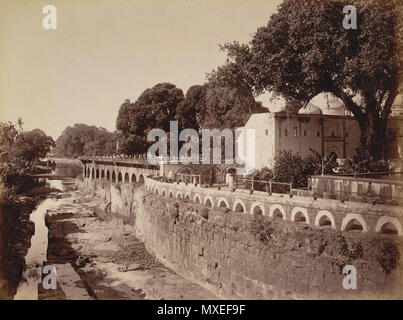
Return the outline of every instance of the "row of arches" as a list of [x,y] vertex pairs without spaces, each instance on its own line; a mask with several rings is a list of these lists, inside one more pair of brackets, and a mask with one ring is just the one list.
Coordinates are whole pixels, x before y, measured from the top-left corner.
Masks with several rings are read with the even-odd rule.
[[144,178],[143,174],[138,174],[138,176],[137,177],[135,173],[132,173],[131,175],[127,172],[123,173],[119,171],[117,174],[114,170],[94,168],[84,167],[84,177],[86,178],[99,179],[105,179],[114,183],[118,182],[119,183],[134,183],[138,182],[140,183],[144,183]]
[[[185,192],[169,190],[162,188],[154,187],[151,191],[158,195],[171,198],[183,199],[197,204],[201,204],[211,208],[227,208],[235,212],[242,213],[246,213],[258,215],[267,215],[274,219],[289,220],[296,223],[303,223],[321,228],[327,228],[336,230],[336,224],[334,216],[329,210],[318,210],[314,218],[308,214],[308,208],[296,207],[292,209],[288,218],[284,207],[279,204],[271,204],[266,213],[265,205],[261,202],[253,202],[250,206],[250,210],[247,210],[246,204],[240,199],[234,199],[232,207],[226,197],[218,197],[215,202],[212,195],[207,195],[203,196],[197,193],[192,196],[190,192]],[[348,213],[342,218],[340,230],[352,232],[369,232],[369,227],[361,214]],[[383,216],[378,219],[375,228],[375,232],[387,234],[403,235],[403,230],[401,224],[397,218],[387,216]]]
[[210,166],[203,166],[192,164],[188,164],[184,165],[174,165],[166,167],[166,176],[171,179],[184,182],[193,183],[195,178],[196,184],[207,184],[226,183],[226,174],[228,173],[235,174],[237,167],[232,164],[214,164]]

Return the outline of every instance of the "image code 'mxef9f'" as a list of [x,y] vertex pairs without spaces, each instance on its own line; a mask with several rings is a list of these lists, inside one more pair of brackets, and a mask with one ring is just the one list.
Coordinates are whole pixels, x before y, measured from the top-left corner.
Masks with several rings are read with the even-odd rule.
[[232,319],[251,318],[253,313],[270,307],[274,300],[401,300],[403,296],[402,258],[403,238],[403,2],[395,0],[104,0],[0,1],[0,300],[137,300],[132,304],[145,309],[149,319],[191,319],[222,315]]

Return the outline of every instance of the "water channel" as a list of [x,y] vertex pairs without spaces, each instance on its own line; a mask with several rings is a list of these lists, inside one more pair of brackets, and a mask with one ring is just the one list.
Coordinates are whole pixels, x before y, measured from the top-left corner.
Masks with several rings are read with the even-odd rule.
[[[25,257],[25,266],[14,300],[38,300],[38,285],[42,279],[42,269],[43,265],[46,260],[48,244],[48,229],[45,223],[45,215],[50,211],[56,209],[62,205],[64,201],[57,196],[57,194],[51,193],[45,199],[40,202],[30,215],[30,220],[34,223],[35,227],[34,234],[31,239],[31,245]],[[42,182],[49,187],[65,192],[72,190],[73,179],[81,174],[81,166],[70,164],[64,164],[56,166],[52,173],[59,176],[64,176],[64,179],[54,179],[49,178]]]

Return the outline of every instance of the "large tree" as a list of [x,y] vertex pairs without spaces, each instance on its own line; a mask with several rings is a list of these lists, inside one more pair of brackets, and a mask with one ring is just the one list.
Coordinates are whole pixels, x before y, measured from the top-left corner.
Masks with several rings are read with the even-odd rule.
[[205,87],[201,85],[195,85],[190,87],[186,93],[185,99],[178,105],[177,110],[177,118],[179,125],[181,129],[192,128],[196,130],[200,129],[201,122],[203,121],[205,106]]
[[87,155],[110,155],[116,152],[116,134],[108,131],[101,127],[91,126],[84,124],[76,124],[72,127],[68,126],[56,140],[56,146],[54,151],[57,155],[70,158]]
[[55,144],[54,140],[49,136],[46,135],[41,129],[35,129],[31,131],[24,131],[18,134],[15,139],[13,146],[10,153],[13,157],[20,159],[26,162],[31,165],[35,163],[39,159],[45,157]]
[[6,158],[7,155],[10,151],[18,132],[15,125],[14,124],[10,122],[5,122],[7,123],[0,122],[0,152],[1,158]]
[[[241,44],[237,42],[224,44],[222,49],[227,51],[228,57],[226,63],[211,73],[210,79],[238,88],[251,88],[257,93],[268,91],[286,98],[294,110],[304,106],[315,96],[324,92],[329,92],[342,100],[345,105],[352,113],[360,125],[362,147],[373,157],[377,159],[383,157],[387,120],[391,112],[391,108],[399,89],[402,67],[402,40],[403,32],[401,14],[403,10],[402,2],[398,0],[350,0],[346,1],[318,0],[301,1],[297,0],[286,0],[279,6],[277,14],[272,15],[266,26],[258,28],[249,44]],[[345,5],[354,5],[357,10],[357,29],[344,29],[343,24],[344,15],[343,10]]]
[[17,127],[13,123],[9,122],[7,123],[0,123],[0,171],[2,180],[4,180],[4,176],[8,175],[11,172],[26,173],[31,171],[34,167],[38,159],[45,157],[51,150],[55,143],[51,137],[46,135],[41,129],[35,129],[31,131],[22,131],[18,133]]
[[30,186],[31,178],[27,177],[27,174],[31,174],[36,172],[36,164],[39,159],[45,157],[54,145],[54,140],[39,129],[35,129],[31,131],[22,131],[22,120],[20,117],[17,124],[21,132],[18,132],[16,125],[10,122],[6,123],[0,123],[0,200],[8,200],[12,194]]
[[217,82],[210,82],[203,85],[196,85],[189,88],[186,94],[186,98],[180,103],[177,109],[177,117],[181,128],[193,128],[197,130],[203,128],[234,128],[244,126],[252,113],[268,112],[268,109],[263,107],[260,102],[256,102],[250,89],[244,90],[222,86]]
[[236,88],[224,87],[217,82],[213,81],[202,85],[194,85],[189,88],[185,97],[181,89],[170,83],[162,83],[144,91],[137,100],[133,103],[126,99],[120,108],[116,123],[116,127],[119,132],[120,151],[127,154],[140,153],[146,153],[150,144],[147,140],[147,135],[150,130],[157,128],[169,133],[170,127],[170,121],[178,120],[180,130],[190,128],[197,130],[204,128],[234,128],[244,125],[252,113],[269,111],[260,104],[256,102],[250,89],[240,90]]
[[183,91],[174,85],[169,83],[160,83],[151,88],[144,91],[137,100],[136,102],[132,103],[128,100],[123,103],[120,108],[116,123],[116,127],[120,132],[120,151],[127,154],[139,153],[143,153],[147,152],[148,144],[147,139],[147,135],[149,131],[155,128],[163,129],[165,131],[169,131],[169,122],[176,119],[176,109],[179,104],[184,98]]

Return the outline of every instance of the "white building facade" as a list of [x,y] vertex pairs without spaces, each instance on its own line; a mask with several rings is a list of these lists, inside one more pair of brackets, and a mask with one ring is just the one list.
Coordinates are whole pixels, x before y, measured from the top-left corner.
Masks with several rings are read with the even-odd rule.
[[[303,109],[297,114],[290,114],[283,112],[253,114],[243,128],[239,128],[242,133],[237,140],[238,156],[244,160],[246,168],[250,171],[267,167],[272,167],[274,155],[282,151],[291,151],[305,157],[312,154],[311,148],[322,155],[334,154],[341,159],[348,159],[356,155],[356,149],[360,143],[360,129],[357,121],[351,116],[343,114],[322,114],[321,109],[312,105],[308,105],[307,109]],[[386,142],[389,159],[399,159],[399,150],[399,145],[403,140],[403,116],[397,115],[389,118]]]

